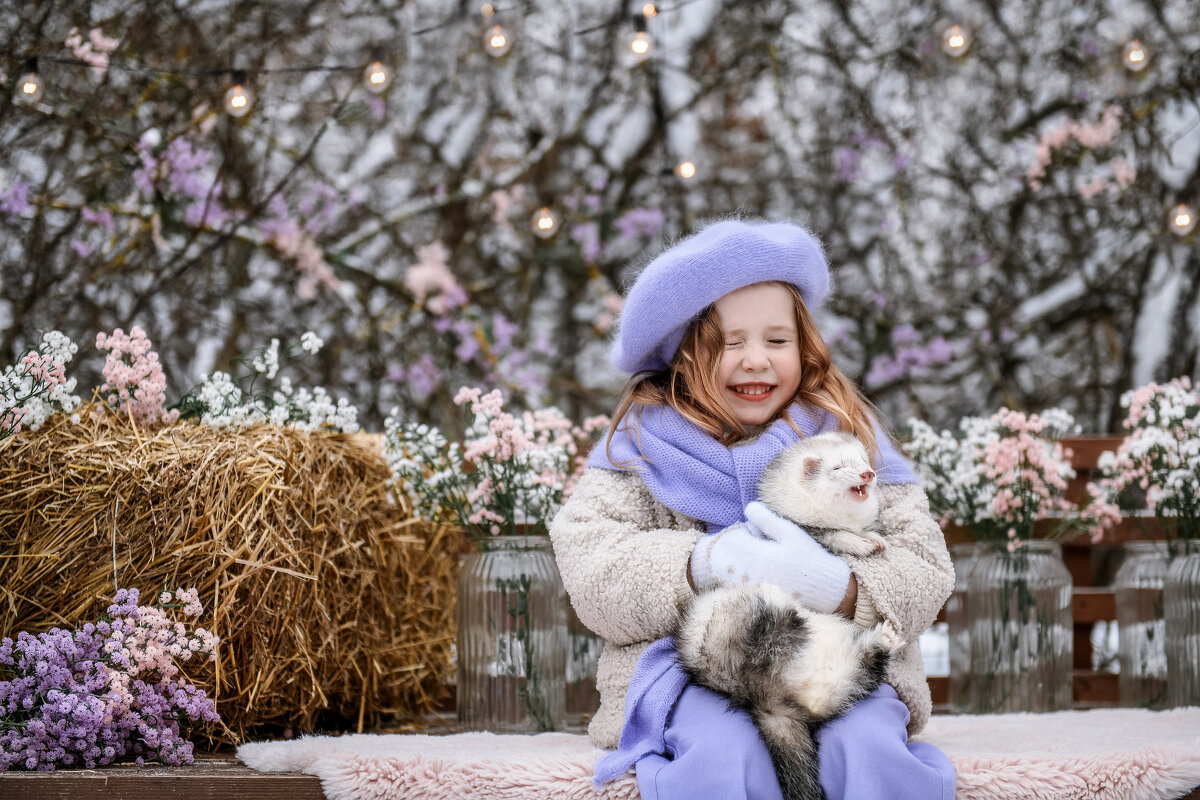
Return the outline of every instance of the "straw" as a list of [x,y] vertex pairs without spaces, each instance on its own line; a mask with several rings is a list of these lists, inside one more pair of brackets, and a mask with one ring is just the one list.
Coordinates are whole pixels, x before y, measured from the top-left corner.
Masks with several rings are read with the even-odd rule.
[[227,730],[210,733],[212,740],[230,744],[280,731],[357,730],[428,714],[447,698],[454,628],[454,583],[461,541],[452,531],[415,521],[388,497],[388,473],[376,436],[301,432],[264,424],[240,430],[220,430],[190,422],[140,429],[117,414],[91,404],[77,425],[56,414],[38,431],[19,434],[0,444],[0,636],[77,626],[102,614],[117,586],[141,589],[147,603],[163,588],[197,587],[206,610],[197,623],[221,636],[218,662],[202,667],[186,665],[187,678],[213,695]]

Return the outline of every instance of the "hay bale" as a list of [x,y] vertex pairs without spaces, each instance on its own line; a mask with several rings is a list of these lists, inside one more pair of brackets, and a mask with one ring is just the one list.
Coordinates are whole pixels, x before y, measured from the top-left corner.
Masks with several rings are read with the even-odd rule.
[[282,730],[361,729],[398,716],[419,716],[432,710],[446,697],[454,629],[454,582],[461,542],[451,531],[416,522],[387,499],[387,470],[375,436],[308,434],[266,425],[231,432],[187,422],[146,430],[115,414],[101,414],[93,407],[76,426],[59,413],[37,432],[19,434],[0,444],[0,636],[79,624],[102,613],[116,586],[140,588],[147,600],[163,587],[196,586],[206,609],[198,624],[221,636],[218,662],[199,668],[188,664],[188,677],[213,695],[228,730],[214,734],[217,741],[232,743]]

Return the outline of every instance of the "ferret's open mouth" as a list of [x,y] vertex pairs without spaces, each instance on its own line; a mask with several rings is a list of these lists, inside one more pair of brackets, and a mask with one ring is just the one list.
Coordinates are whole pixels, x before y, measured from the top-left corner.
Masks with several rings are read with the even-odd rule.
[[866,500],[869,495],[868,484],[859,485],[850,487],[850,492],[855,499],[860,500]]

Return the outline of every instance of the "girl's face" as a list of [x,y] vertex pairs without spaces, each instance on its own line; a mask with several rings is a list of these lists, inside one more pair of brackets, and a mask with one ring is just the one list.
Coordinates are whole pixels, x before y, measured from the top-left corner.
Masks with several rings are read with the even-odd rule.
[[739,420],[746,426],[763,425],[792,400],[800,385],[801,369],[799,338],[792,296],[782,285],[762,282],[731,292],[714,303],[724,335],[724,347],[720,362],[719,377],[724,398]]

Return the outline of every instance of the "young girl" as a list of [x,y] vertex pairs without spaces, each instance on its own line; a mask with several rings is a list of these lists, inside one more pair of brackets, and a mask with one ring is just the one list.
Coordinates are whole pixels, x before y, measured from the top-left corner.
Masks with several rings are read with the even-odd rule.
[[[931,624],[953,587],[953,572],[945,543],[911,467],[897,451],[852,383],[836,368],[810,314],[828,292],[829,274],[820,244],[806,231],[793,225],[731,221],[716,222],[665,251],[646,267],[629,293],[613,349],[614,364],[633,375],[619,402],[607,440],[596,448],[572,497],[553,520],[550,532],[564,582],[580,619],[606,640],[596,676],[602,705],[588,727],[594,745],[612,751],[596,765],[597,786],[634,766],[642,798],[782,798],[770,757],[747,713],[730,709],[726,698],[690,682],[675,659],[672,639],[680,603],[709,586],[763,581],[778,584],[813,610],[840,613],[867,627],[887,619],[908,643],[894,654],[885,685],[817,732],[822,787],[829,800],[885,798],[943,799],[954,795],[954,772],[945,755],[928,744],[908,742],[927,722],[932,707],[916,639]],[[754,503],[759,472],[774,455],[801,437],[832,429],[848,430],[868,445],[881,480],[880,522],[890,545],[883,554],[844,560],[825,551],[800,528]]]

